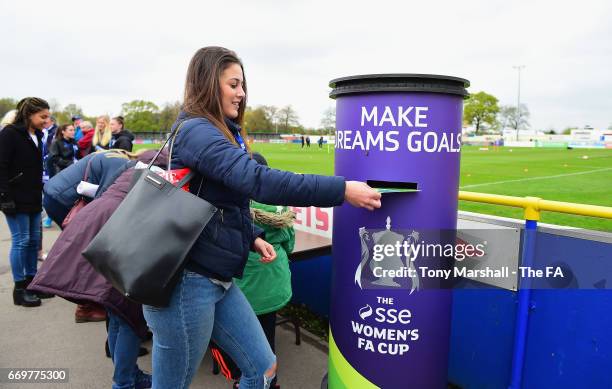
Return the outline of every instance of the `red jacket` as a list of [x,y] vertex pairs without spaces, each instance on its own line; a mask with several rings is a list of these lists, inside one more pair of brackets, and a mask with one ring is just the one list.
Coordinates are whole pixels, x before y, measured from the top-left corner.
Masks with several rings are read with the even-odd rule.
[[82,138],[77,142],[79,150],[78,157],[79,159],[84,157],[90,153],[91,151],[93,138],[95,131],[96,130],[91,129],[91,130],[85,133],[84,134]]

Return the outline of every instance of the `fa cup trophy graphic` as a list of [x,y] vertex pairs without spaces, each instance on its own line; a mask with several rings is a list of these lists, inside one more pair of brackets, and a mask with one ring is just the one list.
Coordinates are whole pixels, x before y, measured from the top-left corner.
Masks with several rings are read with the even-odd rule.
[[[413,230],[407,237],[391,229],[391,218],[387,216],[386,223],[386,229],[371,233],[364,227],[359,227],[359,234],[361,245],[361,260],[355,272],[354,282],[362,289],[363,275],[363,269],[369,269],[374,279],[370,284],[381,287],[392,288],[399,288],[403,286],[396,281],[394,276],[390,276],[390,274],[400,274],[403,267],[414,270],[406,273],[410,275],[411,289],[410,293],[420,289],[420,281],[415,268],[414,262],[410,260],[414,249],[414,244],[419,240],[419,233]],[[393,255],[385,255],[379,262],[371,258],[371,246],[378,245],[386,246],[389,245],[396,247],[397,243],[402,247],[406,239],[409,249],[406,257],[401,253],[394,252]]]

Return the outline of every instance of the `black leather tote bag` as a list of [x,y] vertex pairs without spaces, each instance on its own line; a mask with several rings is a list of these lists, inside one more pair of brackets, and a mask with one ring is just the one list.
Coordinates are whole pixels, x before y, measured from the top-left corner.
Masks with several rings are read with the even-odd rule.
[[112,215],[82,254],[100,274],[104,276],[115,288],[127,297],[137,302],[158,307],[164,307],[168,305],[173,290],[183,269],[187,254],[217,209],[213,205],[197,196],[181,189],[193,176],[193,171],[182,179],[176,186],[150,170],[153,163],[167,143],[171,139],[169,159],[170,162],[175,137],[184,122],[182,122],[173,132],[148,166],[136,180],[132,188]]

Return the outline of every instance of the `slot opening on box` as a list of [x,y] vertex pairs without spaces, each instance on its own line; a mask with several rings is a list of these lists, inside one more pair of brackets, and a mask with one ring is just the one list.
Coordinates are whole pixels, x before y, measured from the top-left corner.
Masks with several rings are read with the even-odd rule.
[[418,183],[414,182],[385,181],[375,180],[367,180],[367,184],[371,187],[377,190],[381,193],[398,193],[417,192],[421,191],[418,188]]

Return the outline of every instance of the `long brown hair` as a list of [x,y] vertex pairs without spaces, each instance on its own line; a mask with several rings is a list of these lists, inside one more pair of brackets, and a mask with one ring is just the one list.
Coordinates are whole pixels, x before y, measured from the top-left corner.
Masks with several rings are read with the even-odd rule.
[[72,126],[75,127],[71,124],[63,124],[57,129],[54,138],[56,140],[61,140],[65,139],[63,135],[63,133],[68,127]]
[[[242,68],[244,78],[243,87],[245,97],[241,100],[238,111],[238,117],[232,120],[241,126],[243,121],[246,106],[247,92],[246,78],[243,65],[235,52],[222,47],[211,46],[199,49],[194,55],[190,62],[187,72],[184,97],[183,110],[190,115],[205,118],[222,131],[226,138],[233,143],[238,143],[225,123],[222,104],[220,78],[223,71],[233,64],[237,64]],[[241,134],[246,143],[247,136],[246,130],[242,129]]]

